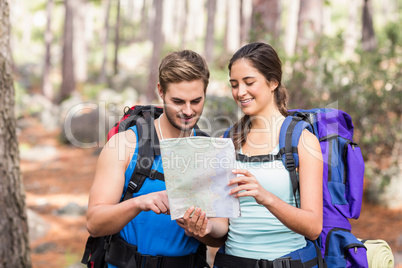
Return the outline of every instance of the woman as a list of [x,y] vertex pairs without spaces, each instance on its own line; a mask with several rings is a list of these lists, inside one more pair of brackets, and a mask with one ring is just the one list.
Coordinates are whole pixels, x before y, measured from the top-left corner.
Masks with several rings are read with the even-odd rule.
[[[230,193],[240,199],[241,217],[230,219],[226,222],[212,223],[199,211],[190,217],[191,210],[182,218],[188,234],[200,236],[211,234],[215,237],[223,236],[228,228],[227,238],[224,248],[225,254],[218,253],[215,260],[215,265],[221,267],[261,267],[265,261],[288,262],[288,259],[281,258],[293,252],[292,259],[295,255],[304,255],[315,254],[314,244],[308,241],[317,239],[322,229],[322,156],[318,140],[313,134],[305,130],[300,138],[298,149],[300,159],[298,171],[299,179],[299,193],[294,197],[288,172],[280,160],[269,162],[238,162],[238,169],[232,171],[239,176],[231,181],[229,185],[237,185]],[[279,134],[281,126],[287,114],[286,103],[288,96],[287,90],[281,85],[281,62],[276,52],[270,45],[263,43],[251,43],[238,50],[231,59],[229,65],[230,80],[233,98],[244,114],[243,118],[232,127],[231,134],[237,153],[249,156],[277,154],[279,150]],[[285,267],[297,267],[296,263],[292,261]],[[316,267],[314,262],[311,267]]]

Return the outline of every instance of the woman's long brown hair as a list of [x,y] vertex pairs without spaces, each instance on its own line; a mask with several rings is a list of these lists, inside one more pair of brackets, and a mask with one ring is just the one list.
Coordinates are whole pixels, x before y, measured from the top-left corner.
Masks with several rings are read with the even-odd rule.
[[[287,117],[288,112],[286,107],[289,95],[287,89],[281,85],[282,73],[282,64],[276,51],[268,44],[260,42],[255,42],[244,46],[237,51],[232,57],[228,66],[230,74],[232,66],[238,59],[245,59],[249,60],[253,67],[257,69],[269,82],[274,81],[278,83],[278,85],[274,92],[275,103],[281,114]],[[249,115],[244,115],[233,127],[230,133],[236,150],[240,150],[241,146],[246,142],[247,136],[251,128],[251,119]]]

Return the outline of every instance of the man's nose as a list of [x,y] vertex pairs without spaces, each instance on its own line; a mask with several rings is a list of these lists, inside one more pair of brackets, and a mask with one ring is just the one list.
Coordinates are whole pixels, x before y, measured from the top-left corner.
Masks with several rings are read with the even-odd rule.
[[192,109],[190,103],[186,104],[185,103],[185,107],[183,107],[182,113],[187,116],[191,116],[192,114]]

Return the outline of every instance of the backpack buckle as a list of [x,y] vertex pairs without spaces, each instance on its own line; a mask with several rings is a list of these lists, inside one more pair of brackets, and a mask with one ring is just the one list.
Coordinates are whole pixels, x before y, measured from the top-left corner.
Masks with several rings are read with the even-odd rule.
[[151,179],[155,180],[157,177],[157,170],[153,169],[151,169],[149,173],[149,176],[147,176]]
[[271,267],[269,265],[269,261],[264,259],[260,259],[258,262],[257,267],[260,268],[267,268]]
[[111,235],[107,237],[106,236],[104,246],[104,250],[108,251],[110,247],[112,239],[112,236],[114,235]]
[[159,268],[160,266],[160,259],[162,259],[158,256],[146,256],[145,259],[145,266],[143,267],[152,268]]
[[129,182],[127,187],[129,188],[127,189],[131,191],[129,192],[134,192],[135,190],[138,186],[137,184],[132,181]]
[[293,171],[296,167],[295,160],[292,153],[287,153],[285,154],[286,160],[286,167],[288,171]]
[[285,257],[287,258],[283,258],[275,259],[273,262],[273,268],[291,268],[291,257]]

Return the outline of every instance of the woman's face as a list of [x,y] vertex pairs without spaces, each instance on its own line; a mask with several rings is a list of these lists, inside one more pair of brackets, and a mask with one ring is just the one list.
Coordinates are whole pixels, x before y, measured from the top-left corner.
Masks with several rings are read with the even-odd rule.
[[265,114],[275,107],[274,92],[275,89],[278,85],[278,83],[273,81],[269,83],[266,79],[257,69],[253,67],[250,61],[246,59],[239,59],[232,64],[230,75],[230,82],[232,89],[232,95],[237,104],[245,114],[253,116],[256,115],[263,115]]

